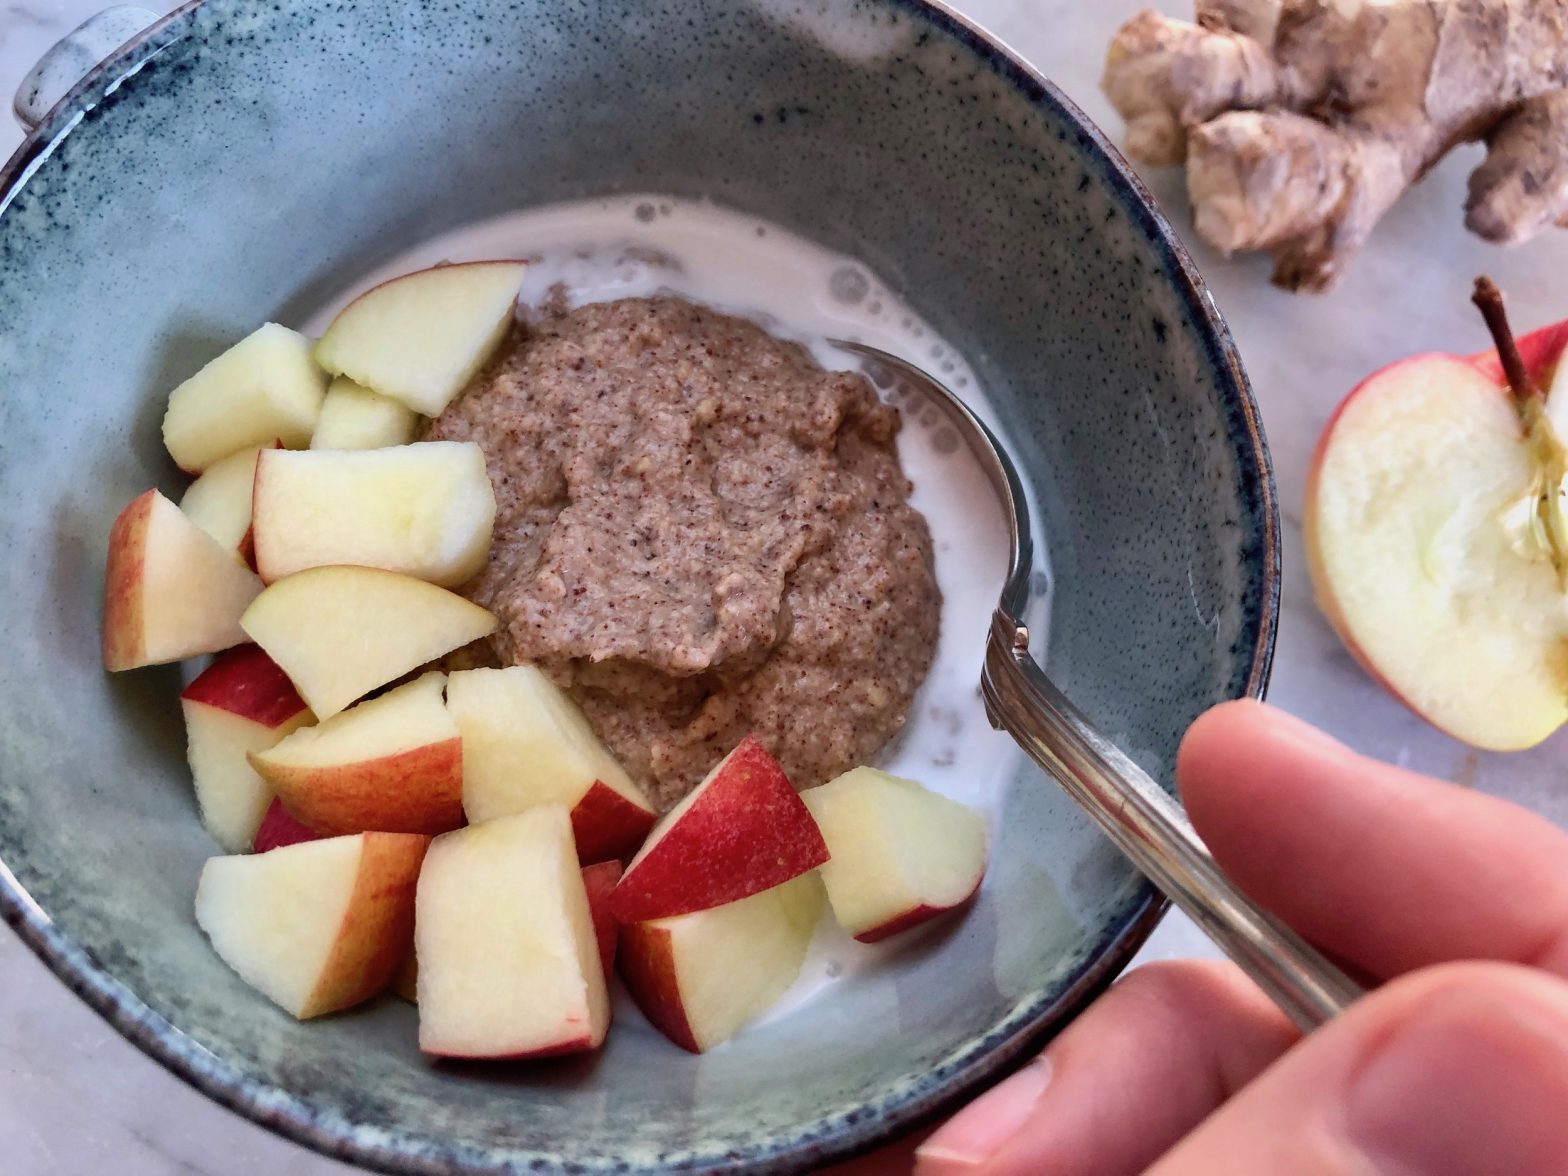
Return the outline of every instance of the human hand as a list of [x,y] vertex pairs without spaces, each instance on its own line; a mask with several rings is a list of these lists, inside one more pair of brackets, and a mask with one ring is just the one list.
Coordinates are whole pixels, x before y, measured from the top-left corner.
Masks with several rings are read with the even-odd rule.
[[1191,961],[1150,965],[1130,973],[1070,1025],[1041,1056],[947,1122],[917,1152],[916,1176],[1111,1176],[1148,1170],[1157,1176],[1492,1173],[1502,1176],[1563,1176],[1568,1163],[1568,836],[1545,820],[1508,803],[1366,759],[1283,713],[1250,701],[1221,705],[1196,722],[1181,746],[1177,773],[1186,810],[1223,868],[1250,895],[1317,945],[1383,985],[1306,1040],[1233,965]]

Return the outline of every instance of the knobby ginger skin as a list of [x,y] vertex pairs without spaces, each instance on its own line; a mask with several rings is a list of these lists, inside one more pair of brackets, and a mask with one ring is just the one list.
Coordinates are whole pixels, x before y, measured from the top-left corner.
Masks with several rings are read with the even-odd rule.
[[1110,46],[1102,85],[1127,124],[1128,154],[1151,166],[1185,163],[1198,233],[1221,251],[1267,250],[1275,257],[1275,283],[1298,291],[1327,289],[1402,192],[1459,143],[1485,140],[1488,157],[1470,178],[1467,227],[1488,241],[1517,244],[1552,224],[1568,225],[1568,0],[1198,0],[1195,24],[1144,11],[1123,26]]

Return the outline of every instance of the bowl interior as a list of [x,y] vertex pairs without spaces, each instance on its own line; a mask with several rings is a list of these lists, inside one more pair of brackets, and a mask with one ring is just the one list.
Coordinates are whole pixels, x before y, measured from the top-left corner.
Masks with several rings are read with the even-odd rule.
[[1047,781],[1023,766],[1008,795],[986,890],[968,919],[901,949],[895,964],[700,1059],[676,1051],[643,1025],[622,1025],[601,1057],[533,1066],[429,1067],[414,1050],[414,1010],[391,998],[351,1014],[301,1026],[244,986],[209,950],[190,916],[195,876],[214,848],[199,826],[184,764],[175,668],[105,676],[97,649],[105,537],[118,508],[149,485],[179,491],[158,432],[167,391],[264,319],[297,324],[348,280],[431,235],[519,206],[642,189],[710,198],[774,220],[867,261],[970,357],[987,383],[1014,451],[1038,488],[1055,577],[1048,661],[1061,686],[1151,771],[1167,780],[1180,731],[1209,703],[1261,689],[1272,639],[1275,581],[1271,484],[1249,397],[1224,335],[1160,221],[1137,201],[1130,180],[1060,98],[950,17],[914,2],[464,0],[449,5],[210,1],[183,13],[66,103],[13,162],[0,198],[0,495],[0,584],[12,622],[0,634],[0,861],[0,892],[9,918],[70,983],[150,1051],[230,1105],[315,1145],[408,1172],[531,1163],[802,1166],[876,1140],[988,1076],[1127,957],[1152,919],[1151,892]]

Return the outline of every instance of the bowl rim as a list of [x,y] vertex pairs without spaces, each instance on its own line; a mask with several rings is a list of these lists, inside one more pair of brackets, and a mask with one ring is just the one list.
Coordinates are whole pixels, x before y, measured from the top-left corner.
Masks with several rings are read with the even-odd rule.
[[[1154,249],[1196,326],[1219,393],[1239,412],[1244,432],[1237,453],[1242,484],[1253,480],[1262,525],[1257,626],[1242,696],[1265,697],[1276,645],[1282,574],[1277,486],[1258,407],[1228,325],[1187,250],[1141,179],[1101,129],[1059,88],[1002,39],[943,0],[876,0],[936,27],[973,53],[1047,118],[1073,128],[1086,159]],[[327,1156],[398,1176],[435,1176],[496,1171],[494,1158],[451,1150],[433,1153],[412,1134],[394,1133],[312,1108],[304,1097],[250,1076],[213,1054],[151,1008],[62,931],[0,859],[0,917],[60,981],[140,1051],[214,1102],[295,1143]],[[1105,929],[1064,989],[962,1046],[913,1088],[799,1127],[790,1138],[767,1140],[747,1152],[692,1156],[673,1170],[795,1173],[861,1155],[935,1121],[1004,1078],[1110,985],[1145,942],[1168,908],[1168,900],[1145,880],[1137,885],[1120,921]],[[186,0],[91,69],[46,116],[0,168],[0,214],[81,118],[157,55],[186,36],[184,29],[207,0]],[[500,1170],[543,1171],[538,1158],[520,1154]],[[569,1159],[555,1156],[544,1161],[577,1170]]]

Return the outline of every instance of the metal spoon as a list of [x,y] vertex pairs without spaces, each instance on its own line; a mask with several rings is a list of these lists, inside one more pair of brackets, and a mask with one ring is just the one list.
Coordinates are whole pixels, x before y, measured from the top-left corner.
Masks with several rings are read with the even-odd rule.
[[1029,633],[1022,619],[1028,606],[1033,553],[1026,499],[1016,469],[993,433],[956,395],[929,374],[894,355],[863,344],[834,340],[834,345],[900,374],[948,418],[979,462],[1000,499],[1010,528],[1011,564],[990,629],[980,688],[992,725],[1008,733],[1094,820],[1136,867],[1169,897],[1305,1032],[1319,1026],[1363,994],[1359,986],[1296,933],[1256,906],[1222,873],[1179,806],[1162,787],[1094,727],[1051,682],[1029,651]]

